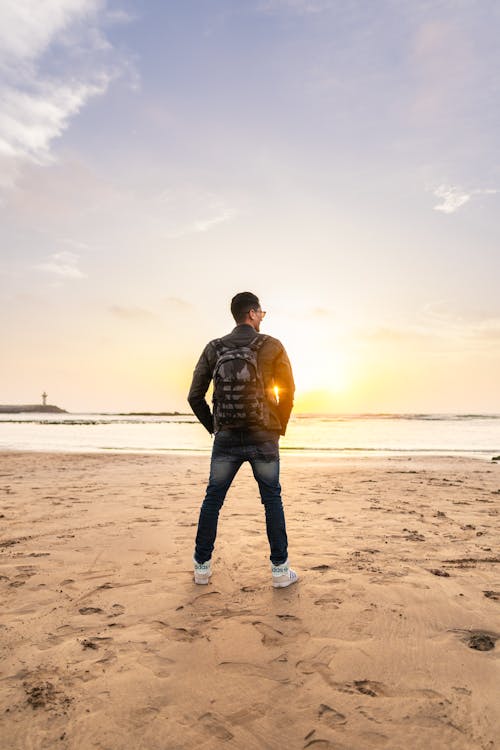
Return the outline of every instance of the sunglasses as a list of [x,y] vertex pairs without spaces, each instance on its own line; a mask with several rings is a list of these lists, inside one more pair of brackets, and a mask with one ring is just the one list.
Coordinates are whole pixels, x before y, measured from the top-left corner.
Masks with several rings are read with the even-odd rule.
[[264,311],[260,309],[251,308],[251,309],[247,311],[247,314],[251,311],[253,310],[255,312],[260,313],[262,318],[264,318],[266,315],[267,311]]

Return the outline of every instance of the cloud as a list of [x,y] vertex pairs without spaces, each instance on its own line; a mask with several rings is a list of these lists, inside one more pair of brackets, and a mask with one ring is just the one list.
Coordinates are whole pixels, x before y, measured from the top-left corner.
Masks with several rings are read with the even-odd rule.
[[433,334],[445,338],[456,337],[469,340],[476,339],[498,338],[500,334],[500,317],[485,316],[482,312],[470,313],[466,316],[451,309],[443,303],[433,303],[425,305],[421,313],[421,317],[425,328]]
[[373,342],[377,344],[399,345],[406,344],[410,347],[414,345],[416,340],[424,341],[430,339],[434,334],[428,330],[414,326],[408,326],[407,328],[389,327],[382,326],[365,332],[359,332],[357,338],[363,341]]
[[211,217],[195,221],[188,231],[194,232],[205,232],[215,225],[229,221],[233,217],[234,213],[230,208],[221,210],[221,212]]
[[237,211],[226,203],[225,198],[208,191],[188,187],[183,188],[178,186],[172,189],[164,191],[158,195],[154,204],[157,210],[161,212],[162,220],[166,226],[166,238],[175,239],[191,234],[207,232],[215,226],[225,223],[231,220],[237,215]]
[[462,191],[457,187],[444,185],[440,185],[433,191],[435,196],[440,199],[441,202],[434,206],[434,210],[441,211],[444,213],[453,213],[470,200],[471,195]]
[[105,94],[112,80],[122,73],[128,64],[111,45],[100,27],[114,19],[107,13],[105,0],[46,0],[42,3],[34,3],[30,0],[3,0],[0,18],[0,96],[2,100],[0,124],[0,187],[5,188],[14,184],[24,163],[46,164],[52,160],[51,148],[53,143],[67,128],[71,119],[82,109],[91,98]]
[[442,184],[433,190],[434,195],[442,201],[434,206],[434,210],[440,211],[448,214],[456,212],[459,208],[469,202],[472,196],[477,195],[484,195],[495,194],[499,192],[497,189],[474,189],[467,192],[461,188],[456,186]]
[[174,297],[169,297],[164,300],[164,304],[170,307],[175,308],[178,310],[188,311],[193,309],[193,305],[189,302],[186,301],[180,298]]
[[491,318],[478,321],[476,324],[469,326],[467,333],[469,338],[492,340],[500,341],[500,317],[496,318]]
[[85,278],[86,274],[81,271],[78,267],[79,255],[68,251],[63,251],[57,253],[51,254],[45,262],[32,266],[36,270],[52,274],[56,276],[68,279],[78,279]]
[[418,320],[406,325],[394,326],[382,326],[365,331],[359,331],[357,335],[358,340],[384,346],[419,350],[423,349],[430,350],[443,354],[451,350],[480,349],[487,349],[492,346],[497,346],[500,338],[500,317],[486,315],[481,312],[461,314],[451,309],[444,303],[429,303],[422,308]]
[[20,157],[39,164],[46,162],[50,159],[50,146],[53,139],[61,135],[66,128],[70,117],[79,112],[90,97],[106,92],[110,79],[105,74],[101,74],[100,78],[93,83],[65,85],[40,83],[34,93],[7,88],[3,90],[3,104],[0,116],[0,154],[6,157]]
[[97,12],[99,5],[95,0],[46,0],[42,3],[34,3],[29,0],[2,0],[2,22],[0,26],[0,65],[4,68],[15,68],[22,64],[35,59],[46,50],[55,37],[71,25]]

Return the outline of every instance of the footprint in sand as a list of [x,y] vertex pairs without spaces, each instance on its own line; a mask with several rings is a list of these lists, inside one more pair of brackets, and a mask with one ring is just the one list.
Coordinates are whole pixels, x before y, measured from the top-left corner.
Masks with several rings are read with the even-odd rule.
[[16,568],[19,572],[15,575],[15,580],[8,584],[12,587],[19,587],[25,584],[29,578],[33,576],[37,573],[37,569],[33,566],[16,566]]
[[244,676],[255,677],[260,680],[264,679],[281,684],[285,684],[290,682],[289,671],[289,666],[285,656],[282,655],[276,659],[274,659],[267,665],[260,665],[249,662],[243,662],[223,661],[218,664],[218,668],[235,674],[239,677]]
[[297,671],[303,675],[313,675],[317,674],[321,676],[324,681],[330,686],[336,687],[337,683],[335,682],[328,663],[330,663],[337,650],[330,646],[325,646],[316,654],[307,659],[299,660],[295,666]]
[[84,649],[91,649],[95,650],[99,648],[99,645],[103,642],[110,641],[114,640],[110,637],[106,637],[92,636],[93,637],[86,638],[80,641]]
[[96,607],[83,607],[78,610],[80,614],[85,615],[103,613],[103,609]]
[[152,623],[154,628],[166,634],[170,639],[178,641],[187,641],[189,642],[197,639],[203,637],[198,630],[194,629],[195,628],[188,630],[187,628],[179,627],[173,627],[161,620],[157,620]]
[[121,616],[125,611],[125,607],[120,604],[116,603],[112,605],[111,609],[111,613],[106,616],[109,618],[115,618]]
[[380,697],[392,698],[406,696],[421,696],[433,698],[442,697],[433,690],[423,689],[417,689],[391,688],[380,682],[366,679],[343,683],[337,683],[336,686],[339,691],[353,694],[357,693],[369,696],[373,698]]
[[207,732],[211,735],[223,741],[231,740],[234,736],[224,725],[220,719],[213,713],[207,712],[199,717],[198,720]]
[[325,595],[319,599],[314,601],[314,605],[319,605],[317,606],[326,605],[331,605],[331,608],[338,609],[340,604],[342,604],[342,600],[330,595]]
[[268,709],[267,705],[263,703],[257,703],[251,706],[241,709],[233,713],[224,716],[231,726],[244,726],[264,716]]
[[318,717],[320,721],[328,726],[333,727],[347,723],[347,719],[345,715],[326,704],[320,704],[318,711]]
[[440,569],[429,569],[429,572],[436,576],[445,577],[450,577],[450,575],[447,571]]
[[403,532],[407,532],[407,536],[403,538],[405,538],[405,540],[410,541],[415,541],[420,542],[425,541],[425,536],[422,534],[417,531],[419,530],[412,530],[405,528],[404,527]]
[[277,614],[276,616],[279,621],[280,628],[276,630],[281,633],[282,631],[285,638],[293,638],[297,644],[299,636],[303,640],[308,640],[310,637],[310,632],[304,628],[303,622],[300,618],[290,614],[284,613],[286,614]]
[[356,692],[373,697],[377,697],[385,694],[384,686],[378,682],[367,680],[358,680],[351,683],[354,688]]
[[495,601],[500,601],[500,592],[496,591],[488,590],[487,591],[483,591],[483,593],[485,597]]
[[284,633],[260,621],[253,621],[252,624],[261,635],[262,637],[261,639],[263,644],[267,646],[274,646],[279,645],[283,642]]

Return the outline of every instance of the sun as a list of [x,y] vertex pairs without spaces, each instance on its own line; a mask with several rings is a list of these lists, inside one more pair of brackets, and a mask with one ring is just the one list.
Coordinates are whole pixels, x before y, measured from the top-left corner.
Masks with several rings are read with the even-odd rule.
[[295,385],[295,404],[303,411],[323,411],[336,410],[342,399],[344,402],[353,389],[352,364],[353,366],[352,353],[346,349],[342,340],[323,325],[310,325],[310,321],[300,320],[279,330],[279,335],[285,346],[291,363]]
[[342,411],[341,403],[351,389],[352,381],[348,360],[342,353],[337,350],[318,347],[315,351],[312,347],[294,353],[290,347],[290,355],[296,388],[295,397],[295,406],[300,411],[320,412],[337,411]]
[[332,393],[339,393],[344,391],[348,387],[349,381],[346,364],[342,360],[340,356],[330,352],[321,352],[319,357],[314,362],[307,358],[303,358],[297,359],[294,363],[294,375],[297,392],[320,391],[328,391]]

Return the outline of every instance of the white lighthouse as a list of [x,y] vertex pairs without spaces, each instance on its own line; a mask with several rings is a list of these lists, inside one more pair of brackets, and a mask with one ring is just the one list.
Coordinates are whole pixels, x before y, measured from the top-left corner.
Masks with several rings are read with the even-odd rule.
[[45,406],[46,406],[47,395],[48,394],[44,391],[42,395],[42,405]]

